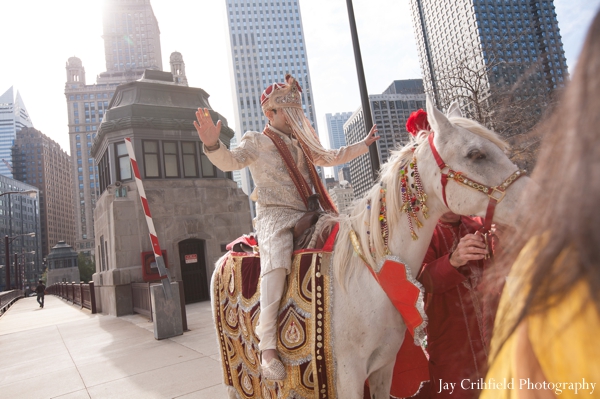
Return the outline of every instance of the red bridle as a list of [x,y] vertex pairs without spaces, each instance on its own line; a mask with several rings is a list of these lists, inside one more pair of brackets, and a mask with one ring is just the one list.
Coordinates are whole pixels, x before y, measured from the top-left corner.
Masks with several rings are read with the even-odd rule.
[[[466,177],[462,172],[457,172],[444,162],[435,147],[434,142],[434,133],[432,132],[428,137],[431,150],[441,172],[442,196],[445,204],[448,208],[446,197],[446,187],[449,178],[459,183],[483,193],[489,197],[489,201],[483,227],[481,231],[484,235],[490,231],[495,210],[496,205],[501,202],[505,195],[507,188],[518,179],[527,172],[519,169],[512,174],[499,185],[491,187],[484,185]],[[442,170],[448,169],[447,174]]]

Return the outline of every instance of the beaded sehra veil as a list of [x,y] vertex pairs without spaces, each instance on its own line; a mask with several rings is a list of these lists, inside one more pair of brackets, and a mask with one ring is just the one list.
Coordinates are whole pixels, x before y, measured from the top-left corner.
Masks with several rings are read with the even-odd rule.
[[301,94],[302,90],[297,80],[288,73],[285,77],[285,83],[274,83],[265,89],[261,96],[261,104],[263,111],[272,110],[274,109],[283,111],[287,120],[291,127],[297,140],[301,143],[302,147],[309,150],[306,155],[314,165],[314,157],[316,156],[328,162],[333,161],[333,156],[325,150],[321,144],[317,135],[310,122],[306,117],[302,108],[302,98]]

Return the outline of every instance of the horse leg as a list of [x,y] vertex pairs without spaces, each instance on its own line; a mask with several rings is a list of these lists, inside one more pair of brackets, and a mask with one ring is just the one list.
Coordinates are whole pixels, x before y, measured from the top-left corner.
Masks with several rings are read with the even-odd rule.
[[338,398],[351,399],[363,399],[364,389],[364,383],[367,377],[365,372],[360,365],[363,363],[352,357],[353,356],[343,357],[337,356],[337,382],[336,389]]
[[390,399],[390,392],[391,388],[393,371],[395,363],[393,362],[382,367],[375,371],[368,377],[370,394],[370,399]]

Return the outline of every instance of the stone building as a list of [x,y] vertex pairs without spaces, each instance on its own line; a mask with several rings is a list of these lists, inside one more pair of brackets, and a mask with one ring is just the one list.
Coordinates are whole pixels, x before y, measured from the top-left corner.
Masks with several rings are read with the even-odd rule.
[[[90,150],[100,124],[118,85],[140,79],[146,69],[162,70],[162,52],[158,20],[155,15],[150,0],[105,0],[103,5],[102,22],[106,70],[98,75],[95,83],[86,83],[85,69],[82,60],[76,57],[69,58],[66,64],[65,96],[67,101],[70,147],[72,162],[74,207],[76,216],[76,236],[75,249],[88,255],[94,255],[95,234],[94,230],[93,209],[100,194],[98,175]],[[181,53],[172,53],[170,69],[176,71],[178,84],[187,85],[184,62]]]
[[342,213],[349,214],[352,209],[354,198],[354,191],[352,187],[348,181],[342,180],[334,186],[328,190],[330,196],[337,208],[339,213],[342,214]]
[[[40,193],[39,198],[41,226],[42,255],[45,259],[52,247],[62,240],[70,245],[75,245],[75,215],[73,205],[71,163],[70,156],[53,140],[36,129],[25,127],[18,132],[12,148],[13,172],[15,178],[38,188]],[[78,141],[78,149],[82,143]],[[79,166],[80,174],[83,167]]]
[[[76,57],[70,57],[66,65],[67,79],[65,87],[65,92],[68,110],[72,173],[74,177],[72,185],[74,200],[76,235],[75,249],[88,255],[94,255],[93,209],[97,199],[100,195],[98,176],[98,171],[90,152],[98,128],[107,110],[116,88],[119,84],[134,81],[142,76],[143,69],[139,70],[134,74],[130,71],[116,71],[104,72],[99,75],[95,84],[86,84],[85,69],[80,59]],[[177,78],[180,85],[187,85],[187,79],[185,75],[185,65],[181,53],[173,53],[171,57],[171,69],[178,72]]]
[[[97,270],[93,277],[98,301],[104,314],[120,315],[132,313],[131,282],[143,282],[145,274],[153,272],[143,259],[152,250],[146,221],[130,165],[130,161],[124,140],[131,139],[145,192],[161,246],[166,252],[166,263],[174,280],[183,281],[186,303],[209,299],[209,283],[215,262],[225,251],[225,245],[241,235],[252,230],[248,198],[231,178],[231,173],[225,173],[214,167],[202,152],[201,143],[193,125],[197,108],[211,108],[205,90],[175,84],[172,73],[148,70],[142,79],[118,87],[105,115],[91,150],[99,169],[99,195],[94,213],[96,264]],[[215,111],[211,111],[214,120],[222,120],[221,139],[228,146],[233,133],[225,119]]]
[[170,56],[170,62],[171,72],[173,75],[175,83],[180,85],[189,86],[186,75],[185,68],[185,63],[182,54],[179,52],[173,52]]
[[47,257],[47,263],[48,265],[46,286],[62,282],[80,282],[80,275],[77,258],[78,256],[76,251],[64,241],[59,241],[51,250]]

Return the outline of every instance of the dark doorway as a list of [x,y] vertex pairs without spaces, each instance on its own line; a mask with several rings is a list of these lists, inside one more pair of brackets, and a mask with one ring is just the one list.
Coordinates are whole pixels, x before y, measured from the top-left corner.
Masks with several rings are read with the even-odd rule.
[[184,289],[185,299],[186,304],[208,300],[210,299],[205,260],[205,245],[204,240],[196,239],[190,239],[179,242],[179,246],[180,264]]

